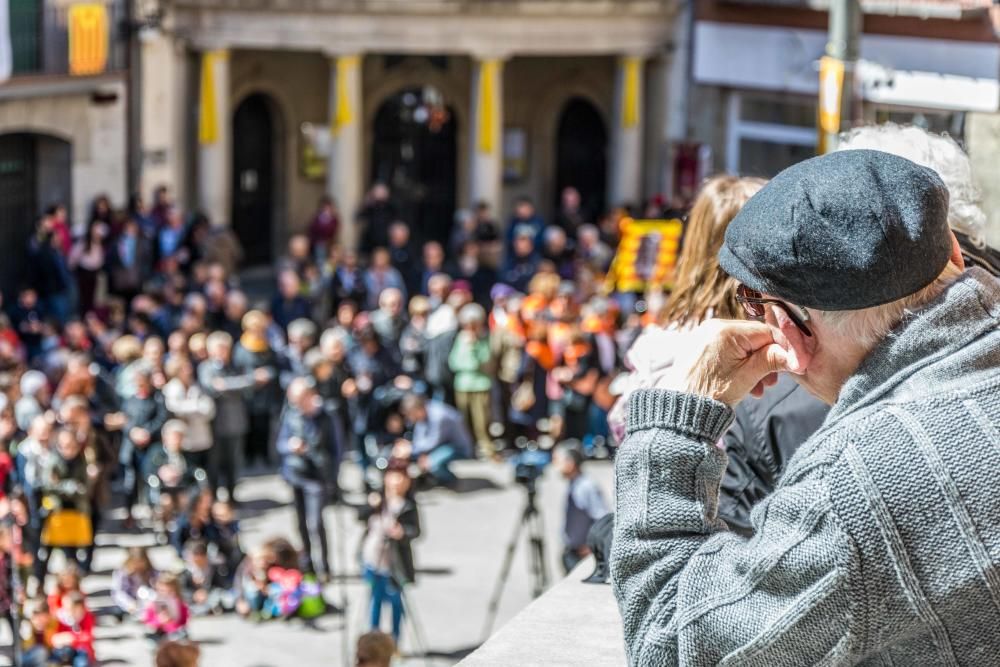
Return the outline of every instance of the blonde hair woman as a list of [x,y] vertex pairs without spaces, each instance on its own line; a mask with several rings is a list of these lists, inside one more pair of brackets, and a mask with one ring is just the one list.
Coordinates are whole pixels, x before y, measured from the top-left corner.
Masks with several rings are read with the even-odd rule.
[[674,287],[662,310],[658,326],[649,327],[636,341],[626,356],[626,363],[632,372],[615,381],[614,392],[621,396],[610,411],[608,418],[612,433],[619,442],[624,434],[627,397],[636,389],[652,387],[658,377],[672,365],[673,358],[670,352],[680,331],[695,327],[703,321],[715,317],[731,319],[742,318],[742,309],[735,301],[735,283],[720,270],[717,256],[729,224],[742,207],[766,182],[761,179],[720,175],[706,181],[694,202],[687,222],[683,248],[679,257]]

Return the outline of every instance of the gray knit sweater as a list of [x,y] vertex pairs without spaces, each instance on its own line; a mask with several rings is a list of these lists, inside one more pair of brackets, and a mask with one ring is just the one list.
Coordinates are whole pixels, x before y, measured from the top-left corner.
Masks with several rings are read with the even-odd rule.
[[731,534],[717,517],[718,492],[727,457],[715,445],[731,421],[731,411],[723,404],[697,396],[661,390],[640,391],[631,398],[627,437],[616,458],[617,511],[611,567],[614,589],[623,618],[627,652],[631,665],[759,665],[767,667],[818,665],[1000,665],[1000,283],[978,268],[966,272],[940,299],[896,329],[846,383],[825,424],[794,456],[776,491],[752,511],[753,539]]

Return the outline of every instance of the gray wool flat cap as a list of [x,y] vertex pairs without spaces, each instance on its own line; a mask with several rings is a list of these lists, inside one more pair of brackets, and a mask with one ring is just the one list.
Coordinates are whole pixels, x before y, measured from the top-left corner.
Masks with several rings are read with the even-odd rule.
[[948,222],[948,190],[936,172],[898,156],[874,150],[847,150],[812,158],[782,171],[747,202],[728,227],[719,257],[721,269],[748,287],[800,306],[830,311],[862,309],[888,303],[917,292],[937,278],[950,259],[952,243]]

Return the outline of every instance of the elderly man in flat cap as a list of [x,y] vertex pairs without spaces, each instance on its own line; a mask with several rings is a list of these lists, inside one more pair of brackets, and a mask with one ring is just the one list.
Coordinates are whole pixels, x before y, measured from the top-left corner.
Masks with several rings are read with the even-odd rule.
[[[947,225],[948,192],[936,173],[898,156],[856,149],[815,158],[786,169],[752,198],[729,227],[720,259],[723,269],[740,282],[738,297],[752,322],[712,321],[690,335],[676,355],[678,362],[656,389],[638,391],[629,398],[628,435],[616,458],[617,509],[611,570],[624,625],[628,658],[632,665],[999,665],[1000,653],[1000,498],[996,481],[1000,455],[1000,283],[980,268],[965,268],[958,244]],[[774,382],[777,373],[787,373],[833,407],[824,425],[792,458],[775,492],[752,511],[753,538],[732,534],[717,516],[718,491],[727,456],[716,445],[732,419],[732,404]]]

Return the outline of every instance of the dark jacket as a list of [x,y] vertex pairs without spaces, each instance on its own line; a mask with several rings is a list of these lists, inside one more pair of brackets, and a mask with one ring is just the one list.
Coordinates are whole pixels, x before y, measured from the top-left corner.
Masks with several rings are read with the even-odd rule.
[[783,470],[796,451],[823,423],[829,407],[802,388],[790,377],[783,374],[776,385],[768,389],[760,399],[747,397],[735,408],[735,419],[723,439],[729,460],[722,482],[719,503],[719,514],[734,531],[750,536],[750,513],[753,506],[773,491]]
[[[237,437],[245,435],[249,429],[249,416],[246,399],[246,395],[255,385],[252,373],[243,371],[232,364],[224,365],[211,360],[206,360],[198,366],[198,379],[206,393],[215,401],[216,413],[213,422],[213,429],[217,437]],[[222,388],[215,387],[217,379],[222,381]]]
[[131,461],[131,457],[136,448],[130,437],[130,433],[133,428],[139,428],[144,429],[150,433],[150,440],[145,449],[149,450],[160,442],[161,430],[170,415],[166,409],[162,395],[158,392],[154,392],[149,396],[144,398],[134,395],[129,396],[123,401],[122,410],[127,419],[123,434],[123,441],[119,459],[121,463],[127,464]]
[[72,459],[67,459],[57,453],[51,458],[49,467],[43,471],[42,495],[55,501],[60,509],[74,509],[86,514],[90,512],[88,489],[87,463],[86,458],[82,452]]
[[[398,540],[388,539],[390,552],[390,565],[391,575],[396,582],[403,585],[415,582],[415,564],[411,545],[413,540],[420,536],[421,529],[418,509],[415,500],[408,496],[396,518],[405,533],[402,539]],[[381,511],[381,504],[374,507],[367,505],[359,509],[359,519],[366,521],[374,514]]]
[[268,370],[272,380],[262,386],[254,385],[251,392],[246,394],[249,412],[254,415],[275,414],[281,403],[281,393],[279,383],[279,371],[280,361],[278,355],[270,348],[260,352],[253,352],[244,347],[241,343],[237,343],[234,347],[232,355],[232,364],[242,373],[252,376],[255,371],[262,368]]
[[[327,480],[331,443],[335,441],[333,421],[326,411],[318,410],[312,415],[306,414],[295,408],[287,407],[282,414],[276,445],[277,450],[282,458],[281,476],[292,486],[301,487],[313,484],[323,484]],[[299,454],[291,452],[289,443],[292,438],[300,438],[305,444],[305,451]]]

